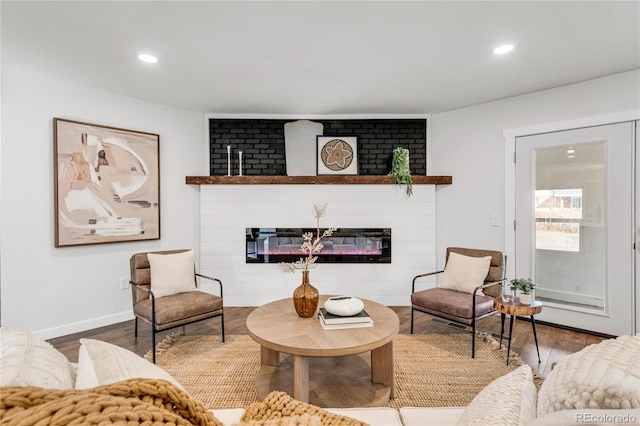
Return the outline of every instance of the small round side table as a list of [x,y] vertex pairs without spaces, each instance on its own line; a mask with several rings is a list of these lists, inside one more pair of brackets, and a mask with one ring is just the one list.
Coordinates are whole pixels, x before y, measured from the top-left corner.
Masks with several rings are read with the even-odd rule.
[[534,337],[538,357],[538,361],[541,362],[540,357],[536,331],[535,324],[534,315],[540,313],[543,306],[542,302],[535,300],[528,305],[520,304],[519,298],[515,298],[515,300],[506,302],[502,300],[502,297],[498,297],[494,299],[494,307],[496,311],[500,312],[501,318],[500,348],[502,348],[502,343],[504,332],[505,315],[509,313],[510,319],[506,365],[509,365],[509,359],[511,342],[514,320],[517,316],[530,316]]

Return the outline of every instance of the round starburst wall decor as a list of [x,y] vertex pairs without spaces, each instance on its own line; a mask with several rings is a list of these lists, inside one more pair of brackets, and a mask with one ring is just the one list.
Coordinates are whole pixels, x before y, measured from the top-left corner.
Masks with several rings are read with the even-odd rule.
[[321,156],[323,162],[327,168],[334,171],[343,170],[349,166],[353,160],[353,148],[345,141],[341,139],[333,139],[324,145]]
[[334,137],[318,137],[318,174],[357,174],[357,141],[355,137],[346,137],[342,138]]

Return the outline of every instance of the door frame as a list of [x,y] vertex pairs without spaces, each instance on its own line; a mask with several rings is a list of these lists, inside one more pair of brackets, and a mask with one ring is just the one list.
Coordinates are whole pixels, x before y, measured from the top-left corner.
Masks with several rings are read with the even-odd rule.
[[[640,120],[640,109],[635,109],[613,113],[555,122],[546,123],[524,127],[503,130],[502,134],[505,142],[505,176],[505,207],[504,216],[505,232],[504,251],[507,256],[507,271],[515,271],[515,261],[516,235],[514,227],[516,210],[515,199],[515,148],[516,138],[559,131],[578,129],[588,127]],[[633,291],[633,297],[635,301],[635,307],[634,312],[636,333],[640,328],[640,290],[638,282],[638,276],[636,276]],[[640,135],[636,134],[636,142],[640,143]],[[636,199],[636,206],[640,206],[640,200]],[[640,251],[640,246],[635,248]],[[636,227],[640,225],[635,223]]]

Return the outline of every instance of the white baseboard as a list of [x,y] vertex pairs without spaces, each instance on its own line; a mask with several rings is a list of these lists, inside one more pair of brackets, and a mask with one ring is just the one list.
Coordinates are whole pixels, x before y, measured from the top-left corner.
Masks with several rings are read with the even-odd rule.
[[132,311],[128,311],[106,316],[95,318],[42,330],[34,331],[33,334],[40,338],[45,340],[67,335],[93,329],[134,319]]

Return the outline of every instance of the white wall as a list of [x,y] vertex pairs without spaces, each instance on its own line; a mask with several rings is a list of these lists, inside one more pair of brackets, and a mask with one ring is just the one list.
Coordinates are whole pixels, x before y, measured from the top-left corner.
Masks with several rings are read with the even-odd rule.
[[[50,338],[121,321],[132,318],[130,289],[122,290],[119,285],[120,277],[129,277],[128,259],[132,253],[139,251],[199,246],[199,189],[185,183],[185,176],[209,174],[202,159],[205,141],[202,115],[115,94],[63,83],[16,69],[4,68],[2,74],[2,116],[1,195],[1,312],[2,326],[30,330],[45,338]],[[54,248],[53,147],[53,117],[73,119],[81,121],[155,133],[160,134],[161,184],[161,240],[60,248]]]
[[[199,246],[199,186],[184,184],[184,176],[209,174],[202,156],[207,152],[201,115],[110,93],[67,84],[5,67],[2,71],[2,122],[1,171],[0,286],[2,326],[36,331],[44,339],[130,319],[130,292],[119,288],[119,278],[129,275],[127,258],[136,251]],[[442,267],[445,248],[451,245],[504,249],[504,145],[502,130],[639,108],[640,70],[592,81],[434,115],[432,119],[431,175],[453,175],[453,185],[438,186],[436,190],[437,208],[436,246],[437,264]],[[159,133],[161,146],[161,201],[162,239],[158,241],[61,248],[53,248],[53,189],[52,120],[57,117]],[[287,294],[298,280],[292,276],[277,275],[276,282],[270,282],[265,291]],[[266,297],[248,286],[237,289],[237,296],[250,289],[247,305],[258,303]],[[500,227],[491,227],[492,214],[500,215]],[[407,284],[404,276],[392,288],[404,290]],[[381,297],[371,291],[361,296]],[[225,279],[232,287],[235,278]],[[395,304],[405,299],[389,299]]]
[[[640,71],[633,71],[608,77],[438,114],[432,115],[432,165],[428,175],[453,175],[453,185],[437,187],[437,245],[438,265],[443,266],[446,246],[461,246],[505,250],[505,226],[513,226],[504,223],[505,211],[505,147],[504,130],[624,111],[640,108]],[[491,215],[499,215],[500,227],[491,226]]]
[[[291,296],[292,292],[301,283],[301,273],[287,274],[282,272],[277,264],[246,264],[245,229],[249,227],[315,227],[315,212],[313,205],[327,204],[327,215],[320,221],[321,228],[336,227],[392,228],[392,264],[320,264],[310,272],[310,282],[323,294],[344,294],[371,299],[390,306],[409,305],[412,279],[415,275],[435,270],[435,185],[413,185],[413,196],[408,198],[403,187],[395,185],[202,185],[201,223],[202,227],[200,258],[201,269],[204,274],[223,280],[225,304],[231,306],[258,306],[267,302]],[[423,279],[421,285],[428,287],[433,280]]]

